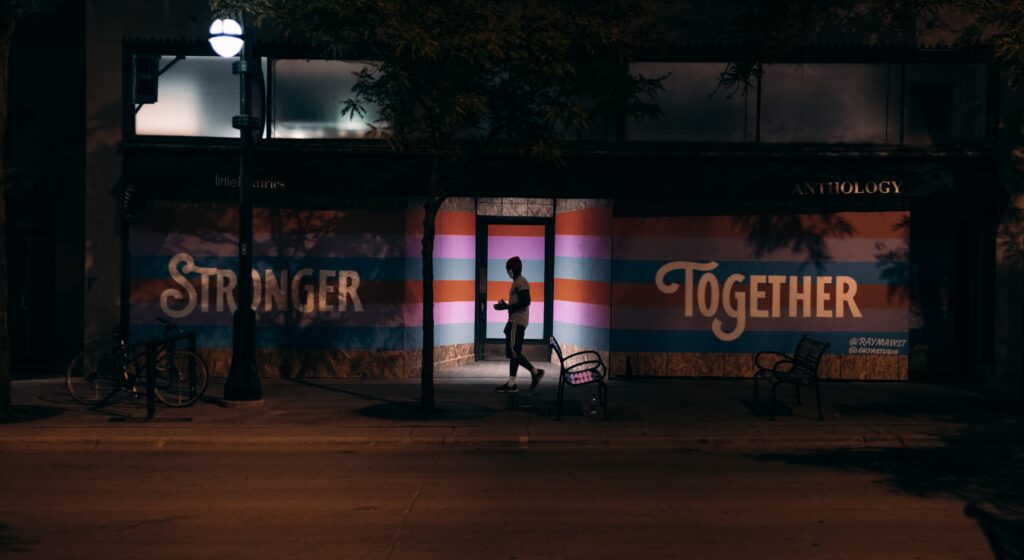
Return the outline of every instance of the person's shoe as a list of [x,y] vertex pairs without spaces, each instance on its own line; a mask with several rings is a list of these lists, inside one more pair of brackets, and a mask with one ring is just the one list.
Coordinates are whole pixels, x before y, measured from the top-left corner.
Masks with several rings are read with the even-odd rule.
[[517,385],[513,383],[511,384],[507,382],[504,384],[494,389],[496,392],[511,393],[518,392]]
[[543,369],[538,368],[535,373],[531,374],[531,383],[530,390],[533,391],[542,379],[545,373]]

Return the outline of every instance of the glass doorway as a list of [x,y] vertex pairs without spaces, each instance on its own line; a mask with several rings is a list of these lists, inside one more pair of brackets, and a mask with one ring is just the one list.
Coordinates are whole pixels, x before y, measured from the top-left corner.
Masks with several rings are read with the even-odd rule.
[[551,332],[553,272],[553,220],[549,218],[526,218],[480,217],[478,225],[477,265],[477,359],[504,359],[504,327],[507,321],[507,311],[493,309],[493,305],[500,299],[508,300],[511,281],[506,272],[505,263],[510,257],[517,256],[523,261],[523,275],[530,284],[531,301],[528,324],[524,341],[524,353],[530,360],[539,359],[547,361],[547,339]]

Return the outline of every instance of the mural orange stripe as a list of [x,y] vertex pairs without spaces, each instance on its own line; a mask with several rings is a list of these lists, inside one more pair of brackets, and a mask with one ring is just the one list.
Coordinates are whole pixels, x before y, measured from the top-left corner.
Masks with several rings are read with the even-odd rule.
[[612,232],[613,220],[611,207],[605,206],[578,210],[556,215],[555,230],[556,235],[587,235],[610,236]]
[[545,233],[545,229],[543,225],[514,225],[492,224],[488,226],[488,235],[493,236],[531,237],[544,237]]
[[437,228],[437,233],[449,235],[475,235],[476,231],[476,214],[471,212],[442,211],[438,213]]
[[[469,280],[465,281],[435,281],[434,286],[434,302],[471,301],[475,301],[474,281]],[[422,283],[418,281],[408,281],[404,283],[404,301],[407,303],[422,303],[423,299]]]
[[[636,307],[652,307],[677,306],[681,309],[686,298],[682,287],[674,294],[661,293],[653,283],[647,284],[622,283],[613,285],[611,291],[612,302],[617,306]],[[906,307],[908,294],[905,287],[871,284],[869,285],[859,285],[855,299],[859,309],[878,308],[902,309]],[[765,297],[760,300],[759,307],[770,309],[773,300],[770,286],[764,286]],[[784,286],[780,292],[780,305],[787,308],[789,304],[788,287]],[[833,309],[835,305],[835,285],[830,285],[826,291],[831,296],[826,308]],[[749,284],[737,284],[735,288],[736,292],[745,295],[749,292]],[[815,305],[815,295],[811,295],[811,306]]]
[[[465,211],[449,211],[443,210],[438,212],[435,224],[436,234],[455,235],[475,235],[476,227],[476,213]],[[422,234],[423,226],[424,212],[421,207],[407,210],[405,218],[406,233],[411,234]]]
[[[487,299],[490,301],[495,301],[499,299],[503,299],[508,300],[508,296],[511,283],[509,280],[504,282],[488,282],[487,289]],[[530,282],[530,293],[531,301],[543,301],[545,295],[544,282]]]
[[609,305],[612,292],[608,283],[572,279],[556,278],[554,282],[554,296],[555,300],[605,305]]

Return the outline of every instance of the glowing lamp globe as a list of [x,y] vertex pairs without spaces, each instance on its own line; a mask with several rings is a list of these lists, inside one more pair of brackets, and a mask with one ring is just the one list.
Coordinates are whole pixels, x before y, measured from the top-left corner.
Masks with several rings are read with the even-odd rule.
[[228,58],[236,56],[242,49],[244,42],[242,37],[243,33],[242,29],[237,21],[230,19],[216,19],[211,25],[209,31],[210,36],[209,42],[214,51],[221,57]]

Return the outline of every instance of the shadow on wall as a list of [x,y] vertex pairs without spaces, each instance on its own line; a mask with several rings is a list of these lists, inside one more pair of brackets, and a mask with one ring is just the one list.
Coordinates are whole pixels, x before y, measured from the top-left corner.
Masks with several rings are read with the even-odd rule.
[[[813,267],[819,273],[824,273],[827,265],[835,261],[828,245],[828,240],[841,240],[857,236],[858,230],[844,216],[828,213],[809,215],[794,214],[784,215],[760,215],[736,216],[733,223],[738,226],[754,256],[761,258],[778,251],[787,251],[804,257],[805,264]],[[880,276],[886,283],[890,302],[903,303],[912,300],[912,280],[908,264],[910,257],[910,232],[911,218],[908,214],[893,227],[892,237],[902,239],[902,243],[897,246],[890,246],[880,241],[875,244],[876,252],[873,256],[880,271]]]
[[[394,368],[406,350],[373,353],[332,345],[334,335],[345,331],[338,326],[353,326],[353,332],[367,325],[355,323],[340,309],[339,288],[323,293],[316,292],[317,278],[308,275],[309,286],[301,287],[296,297],[296,271],[303,267],[316,267],[313,261],[337,259],[347,268],[346,258],[370,259],[372,273],[360,280],[374,292],[368,301],[379,304],[365,311],[373,313],[372,328],[403,326],[403,282],[384,277],[385,271],[404,270],[405,248],[405,207],[394,207],[394,223],[362,225],[379,220],[379,216],[367,218],[363,210],[255,208],[254,268],[260,273],[259,284],[254,285],[258,325],[273,324],[274,348],[256,349],[262,375],[296,380],[341,367],[351,371],[377,372],[386,367]],[[203,255],[213,258],[234,258],[237,250],[237,215],[232,206],[215,207],[180,206],[178,213],[163,207],[136,221],[142,239],[133,248],[133,256],[163,258],[180,253]],[[156,323],[152,314],[163,315],[155,301],[180,309],[189,304],[194,310],[175,320],[186,326],[231,327],[230,303],[226,306],[220,295],[209,297],[206,310],[194,305],[196,296],[175,287],[177,296],[164,302],[161,291],[152,292],[138,287],[133,323]],[[222,376],[229,370],[232,351],[229,342],[227,347],[201,349],[213,371]],[[283,282],[290,278],[292,286],[278,285],[283,296],[271,302],[264,268]],[[227,280],[218,275],[195,285],[208,294],[221,294],[220,284]],[[181,268],[182,274],[196,283],[197,268]],[[330,284],[339,283],[339,276],[330,276]],[[315,321],[309,313],[311,308],[318,313]],[[354,311],[352,301],[348,301],[348,311]],[[305,313],[300,307],[309,302]]]
[[[282,209],[269,212],[268,228],[276,256],[294,260],[310,255],[329,254],[331,249],[322,246],[340,230],[347,212],[337,211]],[[301,379],[324,367],[324,352],[300,351],[302,334],[301,312],[295,304],[286,306],[283,315],[283,340],[276,341],[276,354],[280,361],[275,367],[283,379]],[[364,232],[355,237],[354,244],[347,248],[347,254],[375,257],[404,258],[404,245],[400,242],[397,248],[378,233]],[[355,371],[372,371],[377,367],[375,363],[367,363],[367,355],[357,352],[345,357],[347,367]],[[397,325],[403,321],[393,311],[386,315],[384,326]],[[389,288],[387,301],[399,301],[402,294],[393,294],[394,288]]]
[[759,214],[738,216],[734,218],[734,222],[744,234],[748,246],[754,255],[760,258],[780,250],[786,250],[799,254],[804,254],[806,263],[813,265],[818,272],[824,272],[825,266],[834,260],[827,246],[827,238],[840,239],[851,237],[857,230],[843,217],[830,214],[816,214],[811,221],[798,214],[782,215]]

